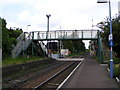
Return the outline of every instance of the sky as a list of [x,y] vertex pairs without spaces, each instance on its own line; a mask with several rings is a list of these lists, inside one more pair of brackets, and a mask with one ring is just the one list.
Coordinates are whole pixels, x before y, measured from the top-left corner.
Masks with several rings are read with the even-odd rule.
[[[6,19],[7,23],[7,28],[12,28],[16,27],[17,28],[22,28],[24,32],[25,31],[29,32],[30,31],[46,31],[47,29],[47,19],[46,14],[51,14],[50,21],[50,30],[74,30],[76,29],[81,30],[88,29],[92,29],[92,19],[93,21],[93,25],[95,25],[100,22],[104,20],[104,18],[108,17],[109,15],[109,10],[108,3],[102,4],[97,3],[97,0],[0,0],[0,17]],[[117,13],[118,15],[118,1],[120,0],[111,0],[111,6],[112,16],[115,16]],[[93,29],[98,29],[97,27],[93,27]],[[27,26],[27,25],[32,25],[28,27]]]

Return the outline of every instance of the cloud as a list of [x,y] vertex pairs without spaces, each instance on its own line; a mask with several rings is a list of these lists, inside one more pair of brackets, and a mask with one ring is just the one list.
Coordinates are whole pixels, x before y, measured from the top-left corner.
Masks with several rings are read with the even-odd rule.
[[[84,0],[28,0],[0,0],[1,5],[0,8],[0,9],[2,12],[1,16],[5,18],[7,20],[8,24],[8,26],[13,25],[13,27],[16,26],[22,26],[20,27],[26,30],[26,25],[31,24],[31,26],[29,30],[40,30],[38,29],[46,30],[46,26],[47,22],[46,14],[51,14],[50,21],[50,28],[53,29],[59,29],[61,26],[63,30],[64,29],[82,29],[91,28],[92,23],[92,19],[94,20],[94,24],[96,24],[101,21],[107,16],[109,15],[108,10],[108,4],[97,4],[97,0],[88,0],[87,2]],[[114,15],[118,12],[117,7],[118,0],[111,0],[112,8],[112,15]]]
[[5,5],[5,4],[18,3],[25,1],[23,0],[0,0],[0,3]]
[[31,16],[30,17],[31,13],[29,11],[25,10],[26,11],[23,11],[18,14],[18,19],[17,17],[18,21],[23,22],[24,22],[28,21],[29,23]]
[[[47,21],[46,14],[51,14],[50,21],[50,30],[67,29],[67,30],[71,29],[91,29],[92,23],[92,19],[94,20],[93,23],[95,25],[100,22],[103,21],[106,16],[109,16],[109,11],[108,4],[97,4],[97,0],[57,0],[0,0],[0,7],[1,17],[6,19],[7,23],[7,28],[13,27],[22,28],[24,32],[25,31],[46,31],[47,29]],[[118,14],[118,0],[111,0],[112,8],[111,7],[112,12],[112,16],[114,16],[117,12]],[[87,44],[85,45],[88,46],[89,45],[89,41],[83,41]],[[27,30],[27,25],[29,24],[31,25]],[[95,27],[94,27],[94,29],[99,29]]]

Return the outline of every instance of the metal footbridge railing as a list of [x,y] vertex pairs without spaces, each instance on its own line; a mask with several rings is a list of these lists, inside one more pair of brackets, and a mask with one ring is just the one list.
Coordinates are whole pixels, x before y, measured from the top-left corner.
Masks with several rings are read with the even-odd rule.
[[44,40],[42,41],[47,40],[65,40],[78,39],[87,40],[98,39],[98,30],[57,30],[55,31],[48,31],[50,32],[42,31],[36,31],[32,32],[33,40]]

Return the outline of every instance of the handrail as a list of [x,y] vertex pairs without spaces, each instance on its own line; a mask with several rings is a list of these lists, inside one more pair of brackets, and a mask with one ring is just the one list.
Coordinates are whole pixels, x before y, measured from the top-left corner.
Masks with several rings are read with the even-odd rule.
[[26,33],[24,33],[20,34],[21,35],[17,38],[17,42],[18,41],[16,46],[15,46],[11,52],[13,58],[14,58],[20,54],[23,50],[26,50],[32,41],[32,34],[31,33],[27,33],[28,35],[27,37]]
[[19,41],[23,39],[24,39],[24,33],[21,33],[17,39],[15,40]]
[[[92,29],[94,30],[89,29],[77,30],[71,30],[67,29],[69,30],[51,30],[48,32],[53,32],[66,31],[99,31],[96,29]],[[31,31],[34,32],[47,32],[45,31]]]
[[98,32],[98,30],[59,30],[57,31],[49,31],[48,34],[48,38],[46,38],[46,31],[36,31],[32,32],[33,34],[33,41],[34,39],[37,40],[42,40],[53,39],[57,39],[55,40],[59,39],[63,39],[61,38],[66,39],[88,39],[86,38],[91,39],[95,39],[99,38],[97,37],[96,36]]

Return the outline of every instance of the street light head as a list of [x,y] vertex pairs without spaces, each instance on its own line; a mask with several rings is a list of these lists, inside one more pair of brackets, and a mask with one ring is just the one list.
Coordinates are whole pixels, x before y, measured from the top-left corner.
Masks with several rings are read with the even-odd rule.
[[26,26],[30,26],[32,25],[28,25]]
[[47,14],[45,15],[49,18],[51,15],[52,14],[47,15]]
[[105,0],[98,0],[97,3],[107,3],[109,1]]

